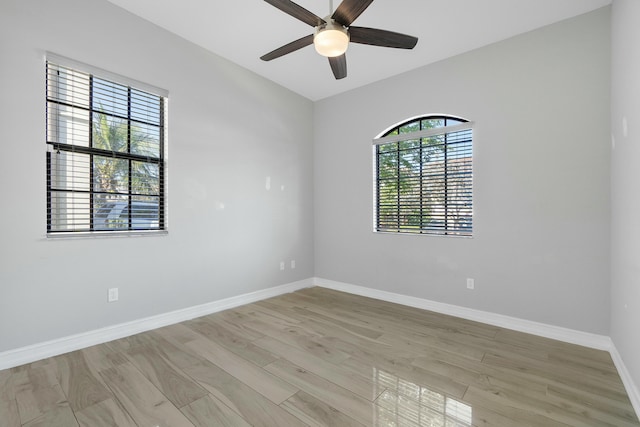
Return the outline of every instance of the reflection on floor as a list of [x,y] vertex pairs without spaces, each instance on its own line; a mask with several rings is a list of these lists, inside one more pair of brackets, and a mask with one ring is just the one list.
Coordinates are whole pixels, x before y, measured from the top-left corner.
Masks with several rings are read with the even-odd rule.
[[386,371],[375,369],[373,374],[376,386],[383,391],[376,401],[374,420],[375,425],[384,426],[407,425],[423,426],[472,427],[472,407],[460,401],[428,388],[403,379]]

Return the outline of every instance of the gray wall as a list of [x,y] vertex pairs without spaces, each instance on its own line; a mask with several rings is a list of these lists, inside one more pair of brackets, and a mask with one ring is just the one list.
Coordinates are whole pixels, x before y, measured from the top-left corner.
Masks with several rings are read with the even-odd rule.
[[[614,256],[613,336],[638,381],[638,347],[629,325],[637,324],[638,291],[631,275],[638,265],[627,253],[634,249],[635,234],[629,234],[634,172],[621,148],[614,156],[614,228],[612,249],[609,230],[610,158],[610,30],[608,8],[523,35],[314,104],[101,0],[4,0],[0,5],[0,122],[2,199],[0,213],[0,352],[315,276],[601,334],[609,334],[610,248]],[[169,90],[168,235],[163,237],[50,240],[45,239],[44,51],[49,51]],[[431,113],[451,113],[475,121],[475,236],[471,239],[372,233],[372,138],[393,124],[412,116]],[[639,80],[628,70],[613,102],[624,110],[632,133],[639,106],[624,91]],[[106,302],[107,287],[120,287],[121,300],[113,305]],[[466,277],[476,278],[476,291],[465,289]],[[629,32],[629,18],[621,12],[617,18]],[[619,39],[613,50],[635,49]],[[278,271],[279,261],[286,260],[287,271]],[[297,269],[289,269],[289,260],[296,259]]]
[[640,16],[640,3],[636,0],[615,0],[612,9],[612,140],[615,144],[612,156],[612,260],[611,336],[629,371],[636,385],[640,385],[640,256],[640,222],[637,217],[640,210],[640,199],[638,191],[640,179],[640,170],[638,166],[640,159],[640,58],[637,54],[640,50],[640,28],[637,21]]
[[[609,333],[610,229],[609,194],[610,186],[610,8],[605,8],[316,103],[314,108],[315,238],[315,272],[318,277],[600,334]],[[411,117],[433,113],[454,114],[474,121],[474,237],[470,239],[372,233],[373,202],[372,139],[390,126]],[[466,290],[466,277],[475,278],[475,291]]]
[[[3,0],[0,4],[0,139],[2,146],[0,157],[0,228],[0,352],[74,334],[295,281],[313,276],[312,143],[312,106],[311,102],[126,12],[103,0]],[[169,90],[168,159],[168,236],[154,237],[46,240],[45,133],[45,50]],[[120,287],[120,302],[107,304],[107,288]],[[279,271],[280,260],[286,260],[286,271]],[[292,259],[298,262],[295,271],[288,268]],[[271,190],[266,189],[267,176],[271,181]]]

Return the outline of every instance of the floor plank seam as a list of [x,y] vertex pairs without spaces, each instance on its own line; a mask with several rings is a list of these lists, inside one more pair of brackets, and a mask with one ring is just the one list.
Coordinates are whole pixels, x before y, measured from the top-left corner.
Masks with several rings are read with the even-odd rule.
[[308,288],[17,367],[0,372],[0,411],[13,405],[18,427],[38,422],[97,427],[112,425],[120,418],[119,426],[160,425],[237,425],[262,427],[307,425],[382,426],[400,424],[413,427],[450,422],[463,427],[509,426],[640,426],[612,358],[602,351],[410,307],[322,288]]

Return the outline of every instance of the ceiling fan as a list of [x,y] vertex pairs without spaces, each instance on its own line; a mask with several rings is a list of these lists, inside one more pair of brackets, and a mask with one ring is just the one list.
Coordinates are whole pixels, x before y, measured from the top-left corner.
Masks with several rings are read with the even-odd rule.
[[386,47],[406,49],[412,49],[418,41],[417,37],[379,29],[351,26],[352,22],[371,4],[373,0],[343,0],[333,13],[332,1],[330,0],[330,15],[323,19],[308,10],[289,0],[265,0],[266,2],[297,19],[315,28],[314,34],[309,35],[282,46],[264,55],[260,59],[269,61],[277,58],[312,44],[320,55],[328,57],[331,68],[336,79],[341,79],[347,76],[346,58],[345,54],[349,42]]

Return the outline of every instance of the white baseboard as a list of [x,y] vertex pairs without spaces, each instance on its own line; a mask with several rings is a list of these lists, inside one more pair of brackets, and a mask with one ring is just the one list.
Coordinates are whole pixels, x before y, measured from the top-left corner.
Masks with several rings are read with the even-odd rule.
[[203,304],[103,328],[7,351],[0,353],[0,370],[6,369],[54,356],[110,341],[154,329],[188,320],[246,304],[299,290],[313,285],[312,278],[253,292]]
[[232,308],[313,286],[318,286],[432,311],[544,337],[602,350],[609,351],[636,413],[640,418],[640,391],[634,382],[614,344],[609,337],[531,321],[473,309],[335,281],[315,277],[299,281],[174,311],[133,321],[28,346],[0,353],[0,370],[6,369],[117,339]]
[[640,417],[640,390],[633,380],[622,358],[613,342],[609,351],[623,383],[627,392],[627,394],[639,419]]
[[607,336],[594,334],[493,313],[468,308],[400,294],[314,277],[313,285],[409,306],[436,312],[522,332],[609,352],[621,378],[636,414],[640,419],[640,392],[627,369],[611,338]]
[[345,283],[319,278],[313,278],[313,285],[346,292],[436,312],[522,332],[602,350],[608,350],[613,345],[609,337],[536,322],[474,309],[429,300]]

